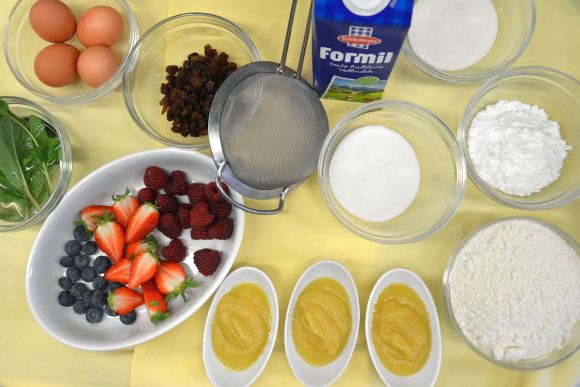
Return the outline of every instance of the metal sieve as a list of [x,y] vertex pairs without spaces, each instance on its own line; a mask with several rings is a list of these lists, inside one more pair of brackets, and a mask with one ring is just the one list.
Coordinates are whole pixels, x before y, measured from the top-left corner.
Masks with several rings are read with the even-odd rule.
[[[297,1],[293,1],[280,63],[262,61],[251,63],[240,68],[229,76],[220,87],[214,98],[209,118],[208,130],[211,149],[217,168],[216,183],[225,199],[234,206],[254,214],[275,214],[282,211],[287,193],[308,177],[316,166],[323,143],[328,131],[328,120],[324,109],[316,93],[300,75],[310,30],[313,4],[311,4],[297,70],[293,70],[285,66]],[[267,199],[279,196],[278,208],[270,210],[260,210],[248,207],[230,197],[221,187],[222,178],[235,190],[245,196],[257,199]]]

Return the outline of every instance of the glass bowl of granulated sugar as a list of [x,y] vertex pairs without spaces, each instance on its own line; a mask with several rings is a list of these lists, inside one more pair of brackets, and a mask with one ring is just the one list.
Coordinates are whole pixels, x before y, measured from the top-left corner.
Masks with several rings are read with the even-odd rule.
[[446,81],[458,83],[466,83],[482,81],[507,68],[517,60],[526,48],[532,36],[536,20],[535,0],[419,0],[415,3],[411,25],[402,49],[408,59],[417,67],[431,76]]
[[445,270],[443,281],[445,307],[451,323],[463,341],[480,356],[502,367],[520,370],[532,370],[549,367],[571,357],[580,347],[580,249],[574,239],[561,230],[542,220],[525,217],[513,217],[500,219],[485,225],[471,233],[460,245],[450,259]]
[[501,204],[527,210],[537,210],[555,208],[568,204],[580,197],[580,108],[580,84],[576,79],[556,70],[539,67],[519,67],[500,74],[484,83],[471,99],[459,124],[458,139],[466,158],[467,169],[472,181],[486,194]]

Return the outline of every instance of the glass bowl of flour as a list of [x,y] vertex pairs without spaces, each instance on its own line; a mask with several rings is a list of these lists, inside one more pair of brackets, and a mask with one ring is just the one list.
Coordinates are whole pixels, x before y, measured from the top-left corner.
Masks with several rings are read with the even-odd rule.
[[469,234],[449,259],[443,278],[444,302],[450,322],[466,344],[480,356],[502,367],[520,370],[533,370],[548,367],[560,362],[572,355],[580,348],[580,248],[574,239],[558,228],[542,220],[526,217],[509,217],[489,223]]
[[417,67],[429,75],[442,80],[458,83],[468,83],[482,81],[507,68],[516,61],[526,48],[532,36],[536,20],[535,0],[418,0],[414,7],[412,23],[402,49],[408,59]]
[[356,234],[373,241],[393,244],[410,243],[427,237],[443,227],[453,216],[463,197],[466,179],[466,170],[462,153],[454,135],[442,121],[426,109],[408,102],[393,100],[385,100],[367,104],[355,110],[339,121],[326,139],[320,156],[318,168],[320,187],[327,205],[337,219]]
[[580,197],[580,109],[580,83],[572,77],[553,69],[538,67],[522,67],[509,70],[485,82],[471,99],[459,124],[458,139],[465,155],[468,172],[471,179],[484,193],[501,204],[527,210],[538,210],[556,208],[570,203]]

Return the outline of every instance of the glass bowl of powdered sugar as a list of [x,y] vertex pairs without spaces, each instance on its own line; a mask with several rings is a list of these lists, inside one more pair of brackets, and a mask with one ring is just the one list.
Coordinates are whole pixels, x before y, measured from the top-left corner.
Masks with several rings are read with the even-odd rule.
[[500,366],[520,370],[532,370],[548,367],[560,362],[572,355],[580,348],[580,249],[574,239],[553,225],[538,219],[523,217],[512,217],[498,220],[483,226],[467,237],[449,260],[443,278],[444,300],[449,319],[463,341],[482,357]]
[[459,124],[458,138],[465,155],[468,172],[473,182],[487,195],[502,204],[521,209],[532,210],[555,208],[570,203],[580,196],[580,82],[557,70],[539,67],[520,67],[500,74],[484,83],[470,101]]

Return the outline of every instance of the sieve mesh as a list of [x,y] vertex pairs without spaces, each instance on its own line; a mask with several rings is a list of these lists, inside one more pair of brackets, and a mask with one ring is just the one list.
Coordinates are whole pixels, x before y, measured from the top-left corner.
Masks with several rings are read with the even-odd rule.
[[225,101],[220,120],[220,137],[225,158],[234,175],[242,182],[252,187],[263,190],[277,189],[298,183],[305,179],[316,166],[321,148],[328,131],[328,120],[315,92],[304,83],[294,78],[277,73],[263,72],[248,76],[234,88]]

